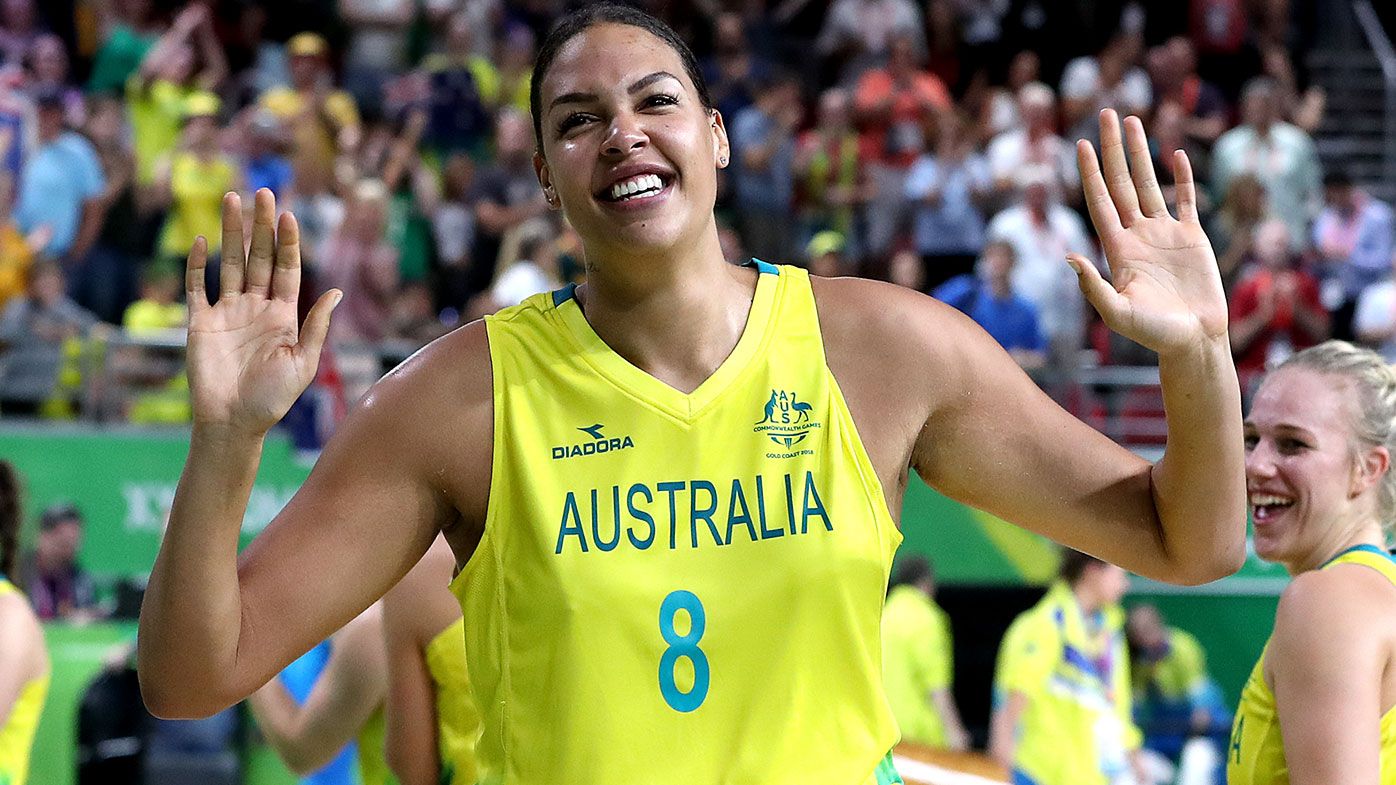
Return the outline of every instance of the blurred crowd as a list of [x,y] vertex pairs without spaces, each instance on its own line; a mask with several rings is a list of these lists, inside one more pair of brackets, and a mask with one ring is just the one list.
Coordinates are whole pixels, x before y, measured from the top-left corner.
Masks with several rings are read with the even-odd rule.
[[[330,353],[307,411],[291,417],[313,433],[356,398],[363,378],[458,324],[583,276],[579,239],[544,201],[533,171],[528,82],[537,45],[567,0],[2,0],[0,30],[0,413],[177,423],[188,416],[187,386],[179,364],[183,261],[196,235],[209,237],[215,274],[222,194],[268,187],[301,222],[305,304],[331,286],[346,292],[332,328]],[[820,274],[876,276],[938,296],[976,319],[1046,386],[1062,383],[1083,363],[1148,364],[1153,358],[1095,324],[1063,256],[1073,250],[1100,261],[1082,204],[1073,140],[1094,137],[1096,112],[1108,106],[1144,118],[1162,181],[1171,182],[1170,151],[1188,151],[1232,308],[1232,341],[1245,383],[1268,362],[1325,337],[1356,337],[1396,355],[1396,284],[1392,280],[1393,212],[1340,172],[1322,172],[1311,136],[1324,115],[1324,92],[1306,83],[1301,60],[1310,31],[1288,0],[1099,0],[1064,4],[1037,0],[641,0],[692,43],[731,138],[735,160],[720,178],[717,216],[727,257],[801,264]]]

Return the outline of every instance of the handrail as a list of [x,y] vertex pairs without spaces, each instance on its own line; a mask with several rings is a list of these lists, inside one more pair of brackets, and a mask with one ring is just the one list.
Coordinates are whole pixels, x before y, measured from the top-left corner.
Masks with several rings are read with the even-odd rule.
[[1396,183],[1396,49],[1387,35],[1370,0],[1353,0],[1353,11],[1363,35],[1376,57],[1382,73],[1384,86],[1384,139],[1383,166],[1384,180],[1388,183]]

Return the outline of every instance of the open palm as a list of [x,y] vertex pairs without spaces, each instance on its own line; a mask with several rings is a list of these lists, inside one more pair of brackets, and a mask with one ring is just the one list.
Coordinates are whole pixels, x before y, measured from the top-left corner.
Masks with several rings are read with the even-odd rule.
[[1179,217],[1170,216],[1154,170],[1143,126],[1137,117],[1126,118],[1122,140],[1118,115],[1108,108],[1100,114],[1102,168],[1089,141],[1077,142],[1078,163],[1091,219],[1101,240],[1112,279],[1107,283],[1089,261],[1074,255],[1069,259],[1080,277],[1082,290],[1110,328],[1161,355],[1186,348],[1200,339],[1224,338],[1228,322],[1226,302],[1214,253],[1198,219],[1192,171],[1186,154],[1179,150],[1172,155]]
[[314,378],[332,310],[341,296],[337,290],[326,293],[313,306],[302,329],[297,322],[297,302],[300,285],[299,237],[296,221],[290,213],[283,214],[277,226],[275,201],[270,191],[261,188],[255,196],[252,236],[249,251],[244,255],[242,206],[239,195],[229,192],[223,200],[220,294],[216,305],[210,305],[204,288],[207,240],[198,238],[189,256],[186,283],[189,309],[188,368],[195,423],[261,435],[281,418]]

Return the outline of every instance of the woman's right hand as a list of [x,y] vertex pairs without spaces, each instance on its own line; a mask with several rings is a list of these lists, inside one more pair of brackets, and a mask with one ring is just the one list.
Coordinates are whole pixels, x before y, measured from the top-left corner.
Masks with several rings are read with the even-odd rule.
[[187,364],[195,426],[235,436],[260,437],[276,424],[313,380],[333,310],[343,295],[336,289],[321,295],[298,330],[297,307],[301,273],[297,222],[289,212],[281,215],[278,227],[274,196],[263,188],[255,194],[254,221],[249,251],[244,256],[243,217],[240,196],[230,191],[223,200],[220,291],[216,305],[210,305],[205,292],[206,238],[197,238],[188,259],[186,283],[189,318]]

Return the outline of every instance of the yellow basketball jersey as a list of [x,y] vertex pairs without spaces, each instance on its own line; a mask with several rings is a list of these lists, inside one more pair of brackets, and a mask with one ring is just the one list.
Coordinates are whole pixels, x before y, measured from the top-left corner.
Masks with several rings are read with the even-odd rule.
[[[49,685],[50,674],[46,672],[41,676],[31,680],[25,684],[10,711],[8,718],[0,728],[0,785],[25,785],[28,775],[31,748]],[[0,574],[0,596],[18,593],[18,589]]]
[[463,619],[457,619],[429,642],[425,651],[425,661],[433,683],[437,721],[438,744],[441,763],[441,784],[446,785],[474,785],[479,778],[475,757],[475,747],[480,735],[480,713],[471,695],[466,663]]
[[809,278],[801,269],[758,263],[758,281],[746,328],[729,358],[691,394],[681,393],[629,364],[594,334],[570,289],[537,296],[486,319],[493,370],[494,432],[493,471],[485,533],[472,559],[451,586],[462,604],[472,688],[485,720],[478,753],[484,784],[629,783],[860,785],[900,781],[889,761],[898,734],[881,686],[879,621],[892,556],[901,539],[835,379],[827,367]]
[[[1280,724],[1273,693],[1264,676],[1264,666],[1268,644],[1251,673],[1244,687],[1234,721],[1227,761],[1227,782],[1231,785],[1289,785],[1289,773],[1284,754]],[[1328,562],[1324,567],[1340,564],[1362,564],[1376,570],[1396,584],[1396,562],[1384,551],[1369,545],[1362,545],[1346,551]],[[1380,717],[1381,744],[1380,785],[1396,785],[1396,706]]]

